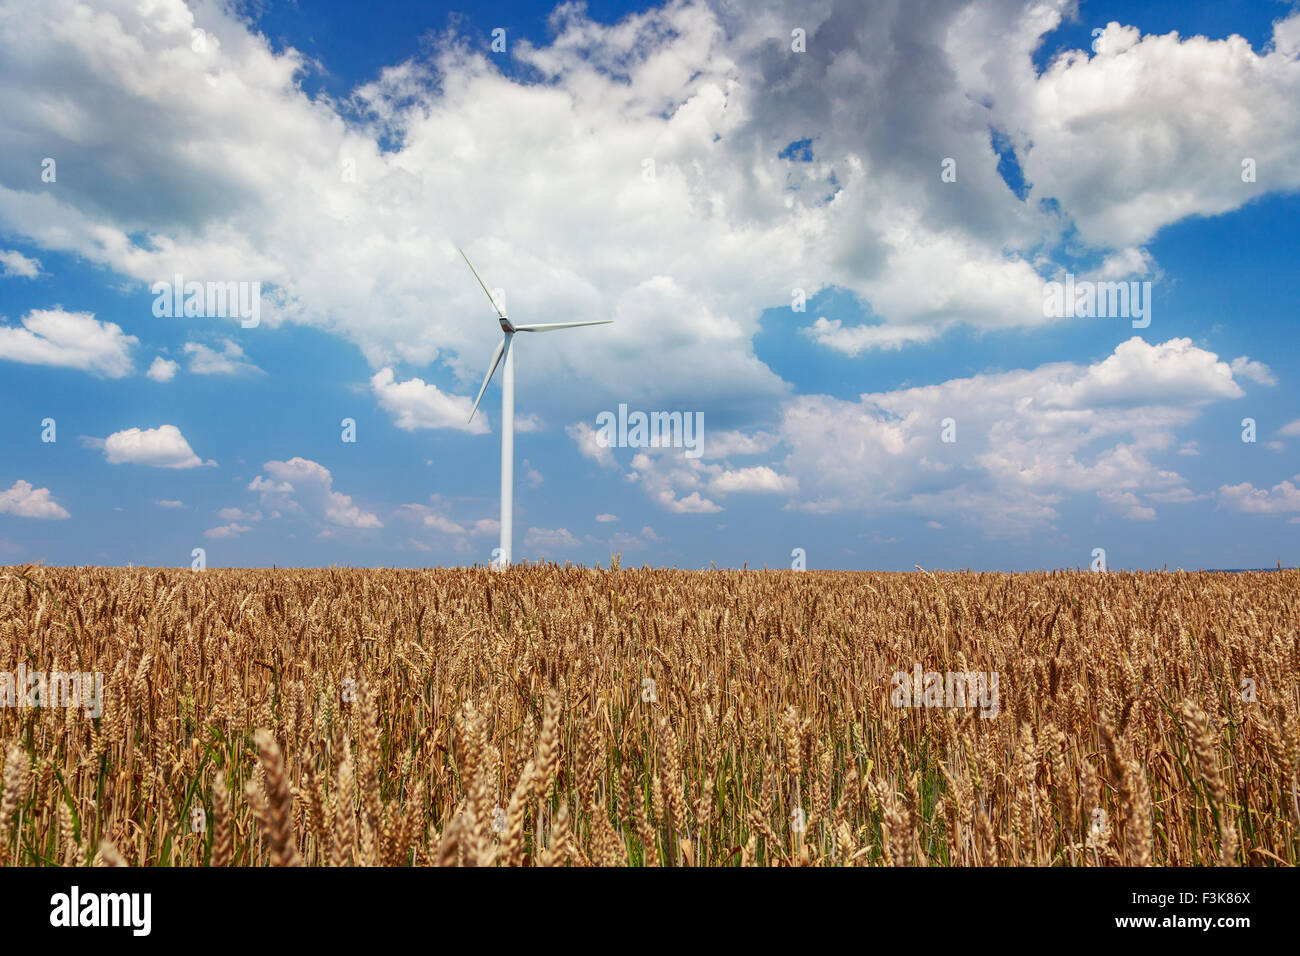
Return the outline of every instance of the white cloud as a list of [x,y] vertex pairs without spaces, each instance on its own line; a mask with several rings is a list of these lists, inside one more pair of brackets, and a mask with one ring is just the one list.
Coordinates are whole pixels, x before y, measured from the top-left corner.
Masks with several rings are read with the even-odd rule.
[[131,372],[130,346],[140,341],[134,336],[126,335],[116,323],[98,321],[89,313],[67,312],[57,308],[48,310],[32,310],[22,320],[22,327],[0,326],[0,358],[30,364],[78,369],[111,378],[123,377]]
[[250,527],[232,523],[211,528],[204,532],[205,537],[217,539],[223,539],[236,538],[242,533],[250,531]]
[[[302,76],[317,66],[289,47],[277,51],[246,17],[215,4],[102,0],[90,18],[71,0],[53,0],[7,24],[0,51],[8,67],[0,94],[0,227],[43,248],[73,253],[143,284],[179,273],[266,282],[265,323],[307,323],[356,343],[373,367],[391,376],[375,394],[404,427],[464,427],[459,397],[415,378],[397,383],[396,363],[448,363],[465,393],[475,390],[500,332],[447,236],[460,236],[489,282],[506,285],[516,317],[617,318],[615,326],[520,338],[520,398],[542,417],[588,415],[594,394],[673,408],[681,399],[748,409],[782,399],[788,389],[752,352],[762,310],[835,284],[866,301],[879,325],[813,324],[810,335],[846,353],[925,340],[962,323],[988,328],[1040,325],[1043,260],[1072,222],[1106,255],[1102,272],[1150,269],[1142,242],[1168,221],[1235,208],[1266,191],[1295,188],[1300,179],[1296,68],[1286,52],[1300,28],[1296,15],[1277,24],[1275,51],[1256,54],[1244,40],[1139,36],[1117,25],[1107,28],[1098,55],[1069,54],[1039,76],[1031,55],[1070,4],[859,5],[829,0],[798,10],[809,36],[835,37],[798,56],[779,55],[776,36],[788,36],[789,5],[674,2],[603,25],[572,4],[554,12],[550,45],[512,44],[518,80],[500,72],[501,60],[443,36],[422,57],[385,67],[355,94],[362,121],[307,93]],[[1005,129],[1033,187],[1026,203],[1005,187],[988,128]],[[21,164],[39,149],[84,172],[47,190]],[[1240,143],[1248,143],[1261,169],[1258,184],[1240,182]],[[793,162],[776,154],[812,131],[812,162]],[[958,157],[958,183],[940,184],[939,159]],[[204,50],[191,49],[196,26],[210,38]],[[338,174],[344,159],[355,163],[355,183]],[[642,158],[655,159],[654,181],[642,178]],[[546,191],[526,171],[548,169]],[[94,110],[83,107],[85,89],[97,90]],[[525,393],[529,383],[566,383]]]
[[179,429],[175,425],[166,424],[153,429],[131,428],[111,434],[102,442],[108,464],[136,464],[162,468],[181,469],[201,467],[204,463],[195,453]]
[[224,521],[249,521],[254,522],[263,520],[263,514],[259,511],[250,512],[238,507],[229,507],[219,510],[218,517]]
[[[1235,511],[1258,514],[1282,514],[1300,511],[1300,489],[1290,480],[1284,480],[1270,489],[1256,488],[1249,482],[1220,486],[1217,495],[1220,505]],[[1293,479],[1300,482],[1300,474]]]
[[1155,509],[1141,504],[1138,498],[1133,492],[1114,489],[1100,489],[1097,493],[1098,497],[1113,510],[1119,513],[1127,520],[1154,520],[1156,516]]
[[1235,376],[1267,386],[1274,386],[1278,384],[1278,380],[1269,367],[1265,363],[1250,360],[1246,355],[1232,360],[1230,367]]
[[448,505],[438,493],[430,496],[431,505],[413,504],[405,504],[396,509],[395,514],[406,521],[420,524],[424,527],[452,537],[463,537],[467,535],[478,535],[484,533],[485,529],[495,533],[498,523],[490,519],[480,519],[467,528],[470,522],[463,520],[455,520],[448,513]]
[[819,344],[851,357],[873,348],[886,350],[899,349],[906,345],[928,342],[936,338],[940,331],[937,326],[873,325],[860,325],[853,327],[844,327],[840,319],[829,320],[824,317],[818,317],[812,326],[801,329],[801,333]]
[[[705,454],[698,458],[686,457],[682,448],[670,447],[638,447],[632,450],[630,469],[624,476],[626,481],[641,485],[648,497],[672,513],[710,513],[722,510],[720,505],[703,495],[724,496],[730,493],[795,492],[798,487],[797,480],[766,465],[731,468],[728,463],[709,460],[731,454],[749,456],[771,450],[779,440],[775,435],[764,432],[747,433],[737,430],[723,430],[702,443]],[[604,468],[618,468],[614,449],[599,443],[599,432],[585,423],[578,423],[565,429],[583,456],[596,461]]]
[[0,250],[0,265],[3,269],[3,275],[7,277],[36,278],[42,274],[40,261],[34,258],[29,258],[14,250]]
[[[1292,107],[1300,93],[1300,73],[1285,40],[1300,30],[1300,14],[1275,24],[1275,49],[1260,55],[1239,34],[1220,40],[1171,34],[1141,36],[1137,28],[1112,22],[1096,40],[1097,54],[1074,50],[1059,56],[1036,81],[1027,68],[1029,47],[1015,42],[1013,51],[992,47],[981,57],[974,50],[963,75],[972,83],[1001,94],[998,120],[1014,131],[1026,180],[1033,184],[1028,200],[1053,197],[1070,213],[1086,242],[1123,247],[1145,241],[1169,224],[1190,216],[1219,214],[1237,209],[1269,189],[1293,190],[1300,186],[1300,118]],[[1256,162],[1257,183],[1242,182],[1242,162],[1247,156]],[[971,46],[980,34],[972,22],[963,43]]]
[[663,489],[658,494],[658,501],[667,510],[673,513],[686,514],[703,514],[720,512],[722,508],[694,491],[681,498],[675,497],[671,489]]
[[616,467],[612,447],[602,444],[600,440],[600,432],[585,422],[579,422],[566,427],[566,433],[576,444],[579,452],[583,457],[594,461],[603,468],[611,468]]
[[[444,360],[471,394],[500,332],[448,237],[459,237],[489,282],[506,285],[515,317],[616,318],[616,325],[519,339],[520,400],[541,416],[586,414],[596,393],[661,407],[778,400],[787,388],[752,352],[761,310],[788,301],[795,284],[812,292],[836,282],[868,300],[883,321],[909,326],[1041,324],[1041,280],[1026,256],[1056,224],[1008,194],[988,140],[989,110],[956,81],[959,50],[946,49],[962,8],[920,14],[884,7],[873,18],[801,9],[810,32],[843,30],[844,43],[776,64],[771,55],[773,11],[744,16],[696,2],[673,2],[604,26],[573,4],[556,10],[550,46],[514,43],[515,72],[542,80],[528,83],[504,76],[499,59],[443,37],[429,46],[430,55],[380,69],[378,78],[355,91],[363,122],[304,92],[303,75],[316,67],[291,48],[277,52],[245,19],[213,3],[190,10],[177,0],[102,0],[94,18],[78,17],[74,0],[53,0],[0,38],[7,64],[0,129],[15,158],[40,147],[87,172],[52,191],[29,184],[14,165],[0,162],[0,225],[42,247],[74,253],[144,284],[184,273],[267,283],[263,321],[310,324],[357,343],[375,370]],[[879,38],[912,35],[934,58],[908,67],[923,72],[926,95],[892,107],[888,123],[866,122],[866,104],[883,101],[897,70]],[[915,153],[941,158],[949,149],[962,157],[960,198],[918,182]],[[777,154],[807,129],[811,117],[822,117],[814,163],[795,164]],[[85,88],[98,91],[95,111],[76,109]],[[211,38],[202,52],[190,48],[196,26]],[[529,382],[574,382],[523,395]],[[344,159],[355,163],[355,183],[339,176]],[[525,171],[548,169],[545,192]],[[653,182],[641,177],[645,156],[656,162]],[[434,415],[425,427],[448,427],[450,415]],[[72,116],[34,104],[65,103]],[[1001,25],[976,40],[1002,39]],[[491,224],[510,221],[508,239]]]
[[8,490],[0,491],[0,513],[21,517],[40,519],[65,519],[70,517],[69,513],[52,499],[50,490],[46,488],[34,488],[29,482],[19,479]]
[[371,389],[380,405],[393,416],[397,427],[410,431],[421,429],[447,428],[481,434],[489,431],[486,414],[481,406],[472,423],[468,421],[474,402],[470,398],[445,394],[435,385],[425,383],[420,377],[397,383],[392,368],[383,368],[371,378]]
[[1295,437],[1300,436],[1300,417],[1288,423],[1278,430],[1277,434],[1284,437]]
[[[1137,494],[1188,494],[1183,477],[1159,461],[1176,447],[1175,430],[1194,421],[1202,404],[1241,395],[1228,363],[1180,338],[1154,346],[1134,337],[1097,364],[1053,363],[1036,369],[985,374],[935,385],[862,395],[857,403],[820,396],[802,396],[787,402],[781,440],[792,449],[781,469],[796,479],[806,498],[793,507],[816,512],[847,510],[905,512],[933,518],[975,521],[992,535],[1016,534],[1053,525],[1065,493],[1092,492],[1133,519],[1149,517]],[[956,422],[956,442],[941,442],[942,420],[951,417]]]
[[241,346],[232,340],[226,339],[220,352],[200,343],[188,342],[184,345],[184,353],[189,357],[189,371],[194,374],[207,375],[232,375],[261,372],[257,366],[244,360],[246,356]]
[[[778,439],[793,451],[780,463],[734,468],[726,464],[684,458],[674,449],[637,449],[626,476],[662,507],[674,513],[710,513],[721,509],[718,498],[730,493],[762,492],[792,495],[807,487],[810,493],[786,507],[816,513],[895,506],[933,515],[962,512],[998,533],[1017,533],[1054,521],[1062,493],[1105,489],[1167,491],[1185,485],[1182,476],[1155,461],[1173,442],[1173,429],[1194,420],[1199,406],[1244,394],[1227,363],[1183,338],[1153,345],[1133,336],[1093,366],[1058,363],[1030,371],[1001,373],[865,396],[856,404],[813,395],[787,401]],[[954,446],[940,443],[941,421],[956,418],[959,441]],[[581,449],[594,447],[594,435],[571,429]],[[1123,513],[1145,519],[1147,506],[1133,501]]]
[[618,516],[607,513],[602,513],[595,516],[595,520],[599,523],[609,523],[619,521]]
[[1143,248],[1130,246],[1117,251],[1107,256],[1095,273],[1087,277],[1093,281],[1113,281],[1151,275],[1155,270],[1155,263],[1149,252]]
[[798,482],[789,476],[779,474],[770,467],[761,465],[733,470],[724,470],[710,478],[709,489],[720,494],[740,492],[773,493],[792,493],[798,490]]
[[319,463],[295,456],[287,461],[266,461],[262,467],[270,478],[259,475],[249,485],[250,490],[259,492],[262,507],[306,515],[340,527],[359,529],[375,529],[384,527],[378,516],[355,505],[351,497],[333,490],[331,472]]
[[184,507],[184,502],[176,499],[160,499],[155,502],[158,506],[169,509],[176,509]]
[[1089,367],[1085,375],[1055,388],[1045,397],[1049,405],[1064,409],[1078,409],[1126,404],[1191,405],[1204,404],[1224,398],[1238,398],[1245,394],[1233,378],[1233,369],[1214,354],[1196,346],[1187,338],[1176,338],[1154,346],[1135,336],[1116,347],[1113,353],[1100,363]]
[[541,473],[534,468],[528,459],[523,459],[524,480],[528,487],[536,488],[543,484],[544,479]]
[[746,456],[762,454],[771,450],[779,440],[775,434],[761,430],[750,432],[738,430],[719,430],[710,432],[707,442],[703,443],[703,457],[709,459],[720,459],[735,456]]
[[287,482],[276,482],[259,475],[255,477],[249,485],[249,490],[268,496],[284,494],[291,494],[294,490],[292,485]]
[[156,382],[163,383],[171,381],[179,369],[179,363],[166,359],[161,356],[156,356],[151,364],[146,374],[148,378]]
[[426,515],[423,521],[425,526],[448,534],[461,535],[465,534],[465,529],[457,523],[443,516],[434,514]]

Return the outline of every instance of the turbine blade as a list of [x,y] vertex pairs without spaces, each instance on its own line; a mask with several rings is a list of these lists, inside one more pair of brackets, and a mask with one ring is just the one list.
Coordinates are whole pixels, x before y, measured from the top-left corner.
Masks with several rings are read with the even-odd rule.
[[499,307],[495,298],[483,279],[469,260],[463,249],[457,248],[487,295],[494,309],[502,319],[507,319],[506,313]]
[[505,347],[505,339],[503,338],[498,344],[493,356],[490,367],[484,379],[470,415],[468,421],[472,421],[480,402],[489,383],[501,360]]
[[564,323],[552,323],[517,325],[513,326],[516,331],[541,332],[563,329],[612,323],[615,320],[595,320]]

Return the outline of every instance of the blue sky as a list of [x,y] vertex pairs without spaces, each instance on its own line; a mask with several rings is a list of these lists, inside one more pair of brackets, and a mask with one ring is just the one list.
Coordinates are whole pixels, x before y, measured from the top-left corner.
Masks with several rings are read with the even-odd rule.
[[[147,12],[107,0],[79,18],[70,3],[6,3],[0,22],[0,314],[0,563],[187,565],[201,547],[210,566],[473,564],[497,547],[500,388],[494,381],[472,426],[464,422],[499,333],[489,304],[454,249],[463,245],[519,322],[615,318],[614,325],[516,339],[515,557],[594,563],[620,551],[624,565],[788,567],[798,547],[811,567],[1014,569],[1087,566],[1100,546],[1110,567],[1265,567],[1300,560],[1299,355],[1293,331],[1300,204],[1300,18],[1289,4],[951,3],[926,12],[842,3],[499,5],[486,12],[428,3],[241,7],[163,1]],[[704,414],[704,451],[598,447],[597,414],[619,407]],[[1150,282],[1151,319],[1044,316],[1043,285],[1068,273],[1082,281]],[[152,285],[178,274],[201,282],[261,284],[259,323],[228,316],[157,317]],[[343,419],[356,420],[356,442],[341,441]],[[490,50],[495,28],[505,29],[506,52]]]

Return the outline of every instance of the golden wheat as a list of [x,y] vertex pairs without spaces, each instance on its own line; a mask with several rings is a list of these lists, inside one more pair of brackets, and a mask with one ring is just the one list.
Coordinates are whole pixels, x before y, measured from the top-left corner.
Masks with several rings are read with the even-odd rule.
[[[506,570],[209,570],[0,568],[0,670],[102,673],[102,714],[44,705],[0,707],[0,860],[10,865],[276,865],[1277,865],[1300,861],[1299,736],[1300,573],[871,573],[591,569],[532,564]],[[996,708],[925,693],[927,706],[896,706],[894,676],[921,672],[998,675]]]

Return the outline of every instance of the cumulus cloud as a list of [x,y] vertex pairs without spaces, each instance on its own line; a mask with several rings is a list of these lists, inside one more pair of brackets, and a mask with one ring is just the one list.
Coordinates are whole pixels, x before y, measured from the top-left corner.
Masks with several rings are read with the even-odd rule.
[[432,542],[439,547],[447,547],[464,554],[473,554],[486,548],[481,539],[499,536],[499,521],[489,518],[474,518],[457,512],[453,503],[434,493],[429,499],[429,504],[411,503],[402,505],[394,510],[394,517],[409,526],[416,526],[424,537],[408,537],[408,544],[417,550],[428,551]]
[[791,493],[797,491],[798,482],[790,476],[784,476],[767,466],[760,465],[732,470],[723,470],[712,476],[709,482],[710,489],[721,494],[740,492],[773,493]]
[[[1197,419],[1201,405],[1241,395],[1228,363],[1180,338],[1152,345],[1134,337],[1097,364],[1054,363],[1027,370],[985,374],[928,386],[865,394],[856,402],[806,395],[787,402],[781,437],[790,450],[782,469],[797,480],[805,498],[793,507],[822,513],[842,510],[899,511],[932,518],[973,520],[991,535],[1014,534],[1053,525],[1065,494],[1090,491],[1128,517],[1145,520],[1152,516],[1140,496],[1160,493],[1175,499],[1191,494],[1182,476],[1161,461],[1175,448],[1175,430]],[[943,419],[954,420],[956,442],[943,442]]]
[[819,344],[851,357],[873,348],[888,350],[901,348],[906,345],[927,342],[935,338],[940,330],[935,326],[867,325],[845,327],[839,319],[830,320],[820,316],[811,326],[801,329],[801,333]]
[[3,270],[3,275],[7,277],[36,278],[42,274],[40,261],[34,258],[29,258],[14,250],[0,250],[0,266]]
[[461,535],[465,534],[465,529],[457,523],[441,515],[430,514],[425,517],[423,522],[425,526],[448,534]]
[[173,469],[188,469],[202,466],[204,462],[193,450],[177,426],[167,424],[151,429],[131,428],[111,434],[102,443],[108,464],[134,464]]
[[0,491],[0,513],[21,517],[40,519],[66,519],[70,517],[69,512],[54,501],[48,488],[35,488],[29,482],[19,479],[8,490]]
[[[704,453],[699,457],[687,457],[682,449],[669,446],[633,448],[624,480],[640,486],[648,497],[669,512],[681,514],[704,514],[722,511],[722,506],[712,499],[735,493],[794,493],[798,488],[797,480],[766,465],[732,467],[725,457],[758,455],[771,450],[779,439],[773,434],[761,431],[747,433],[740,430],[723,430],[703,442]],[[566,428],[581,454],[610,469],[619,468],[614,449],[600,444],[598,432],[584,422]],[[618,520],[611,515],[607,520]]]
[[658,502],[669,512],[681,514],[703,514],[719,512],[723,509],[713,502],[702,497],[699,492],[694,491],[680,498],[676,497],[671,489],[663,489],[657,493]]
[[583,457],[594,461],[603,468],[612,468],[617,466],[615,461],[612,447],[601,442],[599,432],[585,421],[566,426],[566,433],[575,443],[579,452]]
[[261,372],[257,366],[245,360],[245,354],[241,346],[228,338],[223,344],[220,352],[200,343],[188,342],[184,345],[184,352],[189,358],[189,371],[194,374],[205,375],[234,375]]
[[1102,489],[1097,492],[1098,497],[1109,507],[1120,514],[1127,520],[1155,520],[1156,512],[1154,508],[1142,505],[1137,497],[1133,492],[1114,489]]
[[703,443],[702,456],[707,459],[723,459],[735,456],[752,456],[768,452],[777,444],[778,438],[774,433],[762,430],[748,431],[733,429],[710,431],[707,441]]
[[161,356],[156,356],[146,373],[147,377],[156,382],[163,383],[171,381],[179,369],[179,363],[166,359]]
[[[606,26],[575,3],[555,10],[549,44],[512,43],[513,67],[448,35],[352,92],[359,118],[305,92],[302,77],[317,67],[292,48],[275,49],[247,18],[216,4],[103,0],[93,18],[78,16],[75,0],[53,0],[8,23],[0,48],[8,68],[0,92],[0,226],[42,248],[73,253],[144,285],[175,274],[254,278],[267,284],[265,322],[310,324],[355,343],[380,375],[375,395],[404,428],[467,427],[456,421],[500,333],[450,241],[459,236],[489,281],[507,287],[513,316],[617,319],[616,325],[520,340],[520,392],[535,382],[542,417],[588,415],[593,393],[666,408],[690,402],[733,412],[780,401],[789,390],[752,352],[762,310],[837,285],[869,305],[877,325],[818,319],[807,334],[844,354],[927,341],[960,324],[997,328],[1043,324],[1041,280],[1070,225],[1105,256],[1102,273],[1144,273],[1153,267],[1141,244],[1169,221],[1234,209],[1265,191],[1295,189],[1300,178],[1296,67],[1289,51],[1300,17],[1278,21],[1272,50],[1255,51],[1243,40],[1140,36],[1131,27],[1108,25],[1095,54],[1068,52],[1039,75],[1031,56],[1073,4],[1013,2],[861,5],[831,0],[799,8],[810,49],[789,54],[788,4],[673,1]],[[34,185],[25,156],[52,152],[83,172],[52,191]],[[1031,187],[1023,200],[1002,181],[990,127],[1010,143]],[[455,386],[398,378],[398,363],[434,364],[451,368]],[[1240,177],[1240,142],[1249,142],[1261,175],[1249,186]],[[958,182],[941,184],[939,161],[954,158]],[[549,170],[543,192],[519,164]],[[202,50],[191,48],[196,27],[209,37]],[[83,107],[85,89],[97,90],[94,110]]]
[[215,527],[208,529],[204,532],[205,537],[216,539],[223,539],[236,538],[241,534],[250,531],[252,527],[237,524],[232,522],[225,525]]
[[1246,355],[1232,360],[1230,366],[1234,376],[1266,386],[1274,386],[1279,383],[1271,369],[1264,363],[1250,360]]
[[602,513],[595,516],[595,520],[599,523],[609,523],[619,521],[618,516],[607,513]]
[[318,463],[298,456],[286,461],[267,460],[262,467],[266,475],[257,475],[249,485],[249,489],[259,494],[262,507],[302,515],[340,527],[355,529],[376,529],[384,527],[378,516],[354,504],[351,497],[333,490],[331,471]]
[[407,430],[447,428],[481,434],[489,431],[486,413],[481,407],[472,422],[468,421],[473,405],[472,398],[446,394],[435,385],[426,383],[418,377],[398,383],[392,368],[383,368],[372,377],[370,383],[372,391],[381,407],[391,414],[397,427]]
[[1269,489],[1257,488],[1250,482],[1222,486],[1218,489],[1217,498],[1220,505],[1235,511],[1257,514],[1283,514],[1300,511],[1300,490],[1292,481],[1300,481],[1300,475],[1296,475],[1293,480],[1284,480]]
[[1152,275],[1156,270],[1154,259],[1146,249],[1131,246],[1119,250],[1106,256],[1101,265],[1094,273],[1087,277],[1094,281],[1112,281]]
[[[962,77],[984,92],[1001,93],[998,117],[1012,134],[1033,201],[1051,196],[1067,210],[1085,240],[1102,246],[1125,247],[1147,241],[1164,226],[1190,216],[1219,214],[1239,208],[1268,189],[1293,190],[1300,187],[1300,118],[1290,106],[1300,94],[1300,73],[1288,41],[1300,28],[1300,15],[1293,13],[1275,24],[1273,49],[1257,53],[1239,34],[1220,40],[1170,34],[1142,36],[1137,28],[1111,21],[1095,42],[1096,50],[1063,52],[1035,80],[1024,68],[1029,50],[1016,41],[1010,56],[1000,67],[990,61],[1007,53],[994,47],[967,62]],[[1243,157],[1252,159],[1258,172],[1255,183],[1243,182]]]
[[110,378],[119,378],[131,373],[130,347],[139,341],[135,336],[126,335],[116,323],[99,321],[90,313],[65,311],[57,307],[49,310],[33,310],[22,318],[22,327],[0,326],[0,358],[30,364],[78,369]]
[[446,535],[461,537],[469,533],[463,522],[452,519],[448,513],[448,506],[438,493],[430,496],[431,505],[413,504],[405,504],[396,509],[395,514],[406,521],[420,524],[424,527]]
[[1120,344],[1103,362],[1088,368],[1084,374],[1053,386],[1045,399],[1051,406],[1063,409],[1078,409],[1099,406],[1128,405],[1199,405],[1227,398],[1238,398],[1245,394],[1234,378],[1234,370],[1214,354],[1196,346],[1188,338],[1176,338],[1154,346],[1136,336]]

